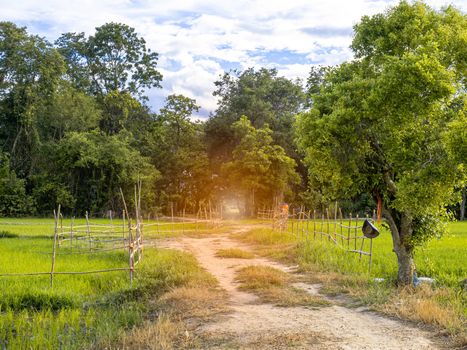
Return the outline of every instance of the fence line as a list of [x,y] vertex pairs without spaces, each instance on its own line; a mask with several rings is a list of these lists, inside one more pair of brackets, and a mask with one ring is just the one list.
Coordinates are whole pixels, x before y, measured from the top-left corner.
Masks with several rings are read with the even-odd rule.
[[[299,238],[303,236],[306,240],[310,239],[317,240],[326,240],[333,243],[347,253],[359,254],[359,261],[364,256],[368,256],[368,270],[370,273],[373,259],[373,239],[376,237],[367,237],[362,231],[364,226],[361,219],[358,214],[353,218],[351,213],[348,218],[345,218],[341,210],[336,204],[334,208],[327,208],[318,216],[316,210],[310,211],[306,211],[303,206],[297,210],[293,208],[290,214],[288,207],[278,208],[271,215],[271,210],[262,210],[258,211],[258,218],[264,220],[272,220],[272,224],[273,230],[285,233],[289,232]],[[366,240],[369,240],[369,251],[364,250]],[[370,223],[375,221],[367,216],[362,220],[366,220]]]
[[[144,222],[141,213],[141,184],[135,185],[135,215],[134,220],[129,214],[122,194],[124,205],[120,223],[109,213],[110,223],[104,224],[93,222],[86,211],[85,224],[75,225],[75,217],[71,218],[69,225],[64,225],[60,205],[54,213],[53,236],[53,244],[50,252],[36,252],[43,254],[51,255],[50,271],[15,273],[2,273],[0,277],[45,276],[50,276],[50,287],[53,287],[55,275],[80,275],[95,274],[119,271],[128,271],[130,284],[132,284],[136,268],[143,259],[144,245],[144,233],[177,233],[209,231],[222,225],[222,212],[218,213],[209,208],[200,209],[195,217],[170,217],[170,222],[161,222],[161,219],[169,219],[169,217],[156,218],[156,222],[149,221]],[[128,266],[84,271],[56,271],[58,256],[95,254],[117,250],[123,250],[127,255]],[[10,223],[19,225],[24,223]],[[155,246],[151,242],[148,246]],[[191,225],[197,226],[194,230]],[[53,225],[40,223],[42,225]],[[0,224],[9,224],[1,222]]]

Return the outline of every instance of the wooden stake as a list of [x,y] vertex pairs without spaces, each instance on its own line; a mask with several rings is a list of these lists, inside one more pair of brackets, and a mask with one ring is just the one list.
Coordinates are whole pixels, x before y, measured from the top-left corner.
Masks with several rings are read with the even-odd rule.
[[71,252],[73,248],[73,231],[74,221],[74,217],[71,218],[70,235],[70,242]]
[[126,213],[124,209],[122,212],[122,243],[124,251],[126,250],[125,247],[125,225],[126,227],[125,222],[125,213]]
[[358,213],[356,216],[356,222],[354,230],[354,250],[357,250],[357,229],[359,217]]
[[313,231],[314,235],[313,238],[316,239],[316,210],[314,210],[313,213]]
[[89,248],[89,250],[92,250],[92,246],[90,230],[89,221],[88,213],[87,210],[85,215],[86,221],[86,230],[88,238]]
[[52,260],[50,276],[50,286],[52,289],[53,285],[53,277],[55,266],[56,250],[58,231],[58,222],[60,214],[60,208],[61,210],[60,204],[59,204],[57,213],[54,209],[54,213],[55,224],[54,235],[54,239],[52,255]]

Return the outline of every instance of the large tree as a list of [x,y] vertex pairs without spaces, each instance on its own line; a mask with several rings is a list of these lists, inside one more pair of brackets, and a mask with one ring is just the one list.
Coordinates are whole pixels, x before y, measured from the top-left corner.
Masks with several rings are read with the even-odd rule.
[[384,215],[391,231],[394,251],[398,258],[398,283],[407,284],[412,282],[414,267],[413,257],[415,246],[442,232],[446,205],[458,198],[453,194],[462,181],[462,166],[446,142],[446,136],[460,123],[467,127],[457,103],[464,90],[467,50],[467,27],[466,16],[451,7],[438,12],[419,2],[412,4],[402,3],[383,14],[363,18],[355,27],[355,34],[352,46],[357,60],[336,67],[327,74],[318,94],[313,97],[313,109],[298,116],[298,139],[309,167],[310,184],[321,191],[326,198],[332,199],[349,197],[366,192],[382,202]]
[[231,125],[240,119],[241,115],[247,115],[254,127],[261,128],[267,123],[272,130],[274,142],[284,148],[289,156],[295,156],[292,126],[294,117],[301,109],[304,102],[304,96],[300,82],[278,76],[277,70],[262,68],[258,70],[251,68],[241,72],[234,71],[224,74],[215,84],[217,89],[213,94],[218,97],[218,108],[213,116],[207,121],[206,131],[210,157],[217,169],[224,162],[230,160],[231,153],[237,142]]
[[0,147],[11,155],[10,159],[12,167],[16,174],[22,177],[30,175],[33,171],[38,157],[38,151],[40,144],[40,140],[38,128],[38,112],[41,106],[47,105],[55,94],[65,70],[64,62],[60,56],[47,41],[40,37],[28,34],[25,28],[21,28],[10,22],[0,22]]
[[83,33],[64,33],[55,43],[68,66],[68,76],[75,86],[81,89],[85,89],[96,95],[104,95],[113,91],[127,92],[135,97],[145,99],[145,89],[153,87],[160,87],[162,76],[156,68],[159,55],[147,48],[145,40],[137,34],[133,28],[121,23],[108,23],[96,28],[96,34],[87,38]]
[[144,152],[151,158],[153,163],[162,175],[157,183],[160,204],[168,209],[172,204],[175,212],[184,210],[191,211],[197,210],[199,203],[209,197],[211,189],[211,174],[204,139],[203,124],[192,120],[194,113],[200,109],[193,99],[180,95],[173,94],[167,97],[165,106],[161,109],[145,141]]
[[296,164],[292,158],[288,157],[282,147],[273,143],[272,132],[266,123],[263,128],[255,128],[246,116],[242,116],[238,121],[232,124],[232,128],[239,140],[233,152],[233,159],[223,165],[222,170],[225,179],[227,179],[228,189],[231,193],[237,193],[245,202],[245,215],[254,216],[261,205],[270,205],[275,198],[282,202],[284,192],[299,181],[299,177],[295,170]]

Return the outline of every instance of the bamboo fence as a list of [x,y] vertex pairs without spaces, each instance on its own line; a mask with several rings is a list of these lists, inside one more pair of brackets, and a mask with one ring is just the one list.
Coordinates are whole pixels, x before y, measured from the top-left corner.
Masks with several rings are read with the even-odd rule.
[[[359,261],[364,256],[368,256],[368,271],[371,272],[373,257],[373,238],[367,238],[362,234],[363,222],[365,219],[371,222],[375,222],[375,213],[372,218],[366,217],[360,218],[358,214],[354,216],[351,213],[348,217],[344,217],[342,210],[336,204],[333,208],[327,208],[319,214],[316,210],[307,210],[303,207],[298,208],[286,213],[277,208],[271,216],[270,211],[260,210],[257,217],[264,220],[268,219],[272,221],[273,230],[284,233],[290,233],[297,236],[297,239],[310,239],[330,242],[337,246],[347,253],[359,254]],[[368,246],[368,250],[365,250],[366,242],[369,242]]]

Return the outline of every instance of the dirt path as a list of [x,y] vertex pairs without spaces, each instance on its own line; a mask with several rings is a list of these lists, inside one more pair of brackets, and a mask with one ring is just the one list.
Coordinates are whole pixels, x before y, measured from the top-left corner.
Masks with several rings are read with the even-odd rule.
[[[401,322],[381,316],[363,309],[351,309],[334,304],[329,307],[318,308],[294,307],[278,307],[268,304],[260,304],[255,295],[238,290],[235,280],[237,268],[250,265],[265,265],[274,267],[287,272],[292,272],[294,267],[288,267],[262,258],[248,259],[224,259],[214,256],[218,250],[235,247],[248,250],[247,246],[231,239],[227,233],[203,238],[183,238],[163,242],[163,247],[179,249],[190,252],[195,255],[201,265],[218,279],[221,287],[229,293],[232,312],[216,322],[203,325],[197,331],[203,338],[210,339],[208,348],[213,349],[285,349],[289,348],[302,349],[438,349],[427,332]],[[319,293],[315,285],[299,284],[298,286],[314,294]]]

